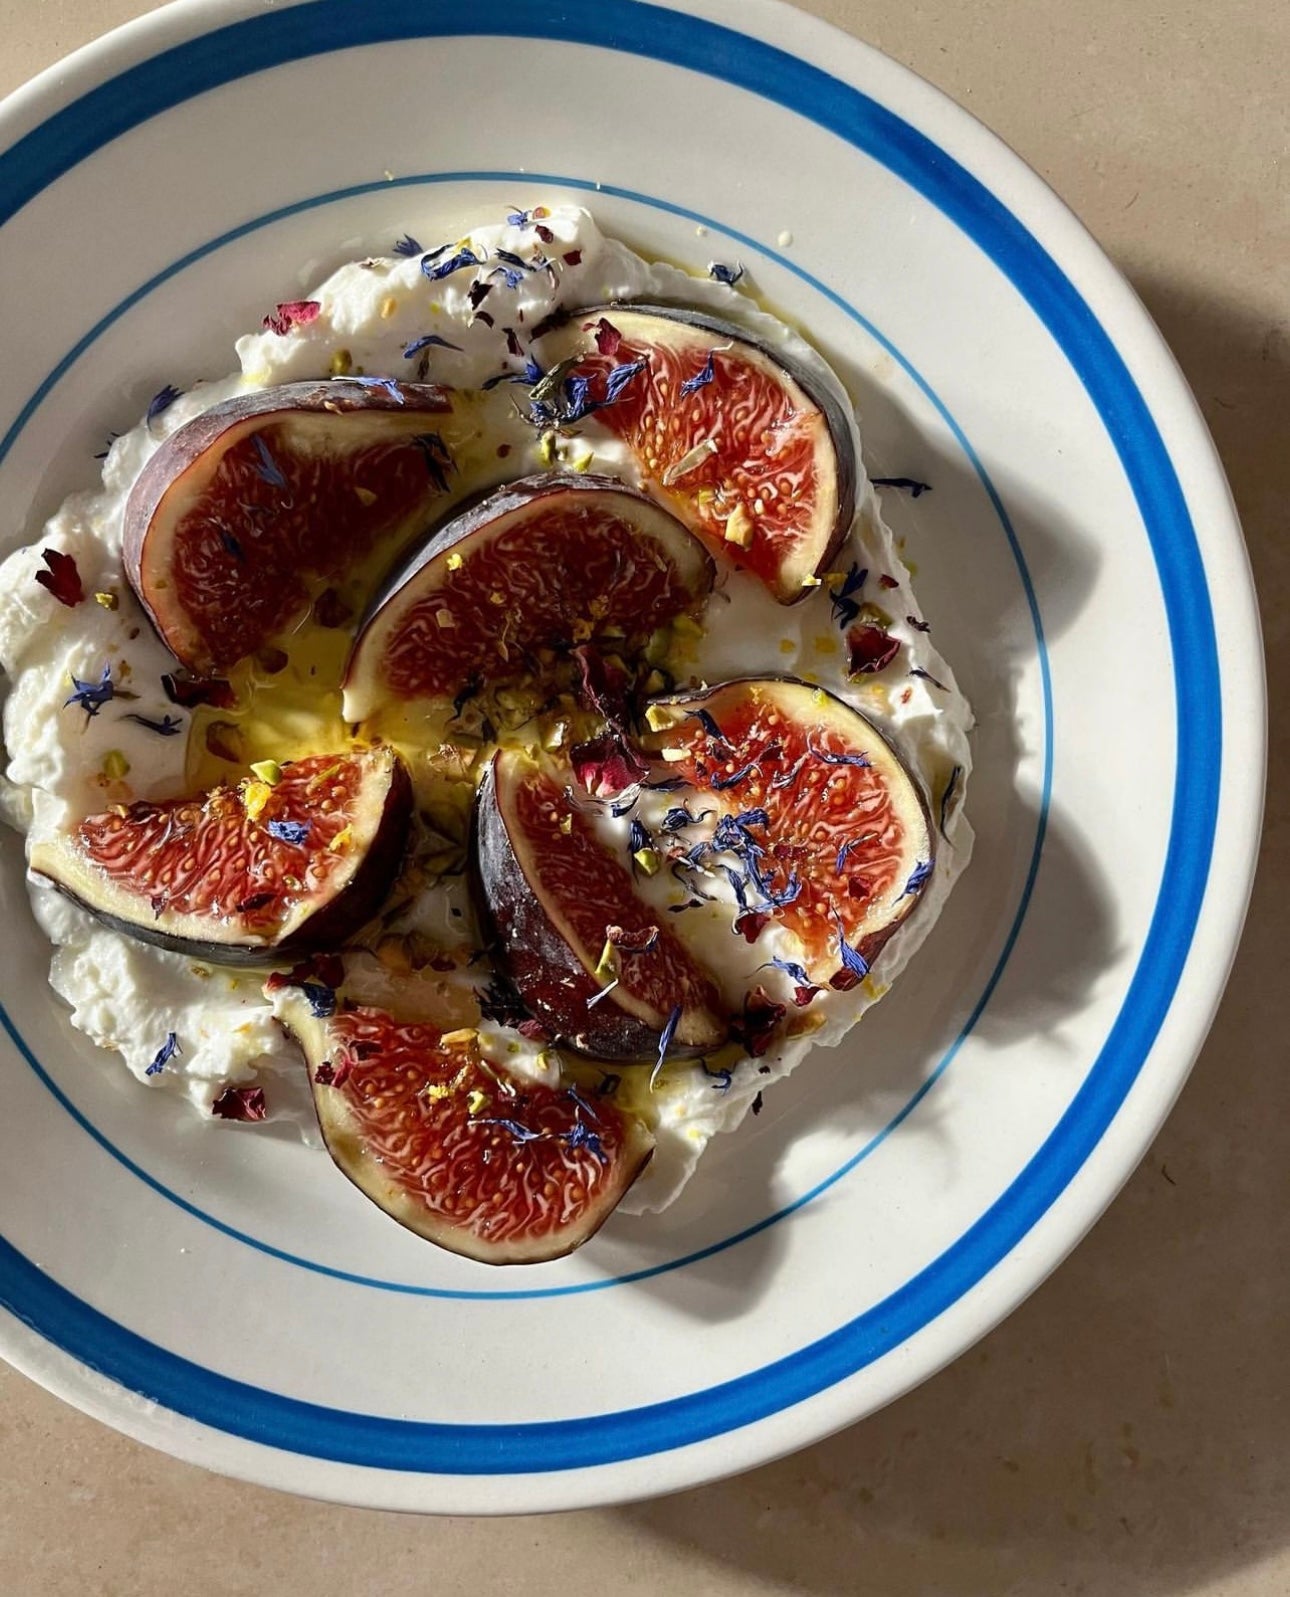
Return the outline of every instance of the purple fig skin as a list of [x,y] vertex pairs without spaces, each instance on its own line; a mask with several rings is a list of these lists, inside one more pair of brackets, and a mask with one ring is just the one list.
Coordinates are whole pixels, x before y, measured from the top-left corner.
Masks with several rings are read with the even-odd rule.
[[449,519],[431,531],[423,545],[401,561],[380,586],[359,624],[341,684],[351,695],[344,711],[348,720],[361,721],[384,692],[379,677],[382,638],[373,631],[393,602],[408,594],[427,567],[454,551],[466,554],[470,542],[488,533],[499,521],[556,497],[611,496],[630,514],[632,507],[639,507],[657,528],[667,527],[673,535],[672,547],[667,551],[688,586],[695,606],[710,592],[716,573],[715,563],[698,538],[657,501],[606,475],[542,473],[515,480],[499,488],[487,490],[466,505],[455,508]]
[[[546,335],[592,320],[627,315],[649,318],[707,335],[706,342],[727,342],[750,348],[783,371],[819,411],[825,421],[836,466],[837,509],[829,536],[812,566],[816,576],[828,570],[854,522],[860,473],[855,446],[853,420],[836,395],[800,362],[774,348],[739,325],[680,304],[620,301],[557,312],[534,329],[533,340],[537,346]],[[811,589],[804,587],[787,598],[777,595],[781,603],[798,604]],[[594,349],[594,339],[583,334],[587,350]]]
[[419,418],[451,413],[451,392],[435,385],[374,382],[349,377],[286,384],[222,401],[178,428],[149,459],[132,488],[125,507],[122,557],[127,579],[158,634],[182,663],[204,673],[210,666],[192,647],[186,647],[178,619],[168,616],[165,601],[150,586],[145,571],[145,545],[171,494],[182,500],[186,480],[201,470],[204,459],[236,430],[251,434],[263,426],[304,414],[334,416],[339,431],[347,417],[386,414],[407,424],[394,430],[414,433]]
[[616,1180],[599,1197],[598,1201],[549,1237],[504,1242],[491,1240],[465,1225],[445,1219],[402,1189],[385,1163],[371,1152],[341,1092],[318,1076],[319,1068],[335,1057],[329,1020],[315,1016],[299,988],[265,994],[273,1000],[278,1021],[304,1054],[318,1124],[329,1154],[341,1173],[386,1215],[424,1240],[459,1255],[492,1266],[535,1264],[565,1257],[595,1235],[648,1164],[654,1150],[654,1138],[637,1117],[627,1117],[629,1139],[622,1149]]
[[401,868],[406,851],[413,808],[413,791],[406,767],[397,759],[393,764],[380,818],[359,868],[332,897],[282,939],[249,941],[195,938],[167,931],[165,910],[155,916],[147,899],[132,900],[127,893],[113,893],[111,882],[78,872],[75,880],[59,873],[61,849],[56,845],[32,853],[30,875],[45,882],[109,928],[131,938],[201,962],[240,968],[266,968],[283,960],[342,948],[381,908]]
[[[551,920],[518,857],[499,804],[494,763],[490,762],[478,790],[473,818],[470,885],[478,919],[499,966],[536,1019],[564,1046],[591,1057],[618,1062],[653,1062],[657,1056],[661,1029],[617,1006],[614,992],[588,1008],[587,1003],[602,989]],[[691,1046],[678,1039],[669,1050],[669,1058],[697,1057],[725,1040],[725,1026],[709,1016],[713,1034]]]

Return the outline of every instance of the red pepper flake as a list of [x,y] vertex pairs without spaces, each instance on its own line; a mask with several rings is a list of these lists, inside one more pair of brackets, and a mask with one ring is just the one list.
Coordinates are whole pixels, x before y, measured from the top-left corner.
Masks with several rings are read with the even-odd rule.
[[854,988],[862,978],[857,973],[843,966],[834,973],[829,982],[830,987],[839,991],[847,991]]
[[849,658],[848,663],[848,674],[852,676],[880,672],[894,660],[900,649],[900,643],[882,628],[869,624],[861,624],[850,629],[846,635]]
[[306,325],[314,321],[320,313],[321,307],[320,302],[312,300],[278,303],[274,312],[264,317],[262,323],[264,330],[280,335],[286,335],[293,327]]
[[751,1111],[754,1116],[759,1115],[762,1111],[764,1102],[763,1097],[763,1093],[759,1090],[752,1102],[750,1106]]
[[42,586],[60,603],[70,608],[82,602],[85,596],[75,559],[71,556],[56,550],[47,548],[42,551],[42,558],[49,570],[35,572],[35,581]]
[[899,587],[899,580],[889,574],[884,573],[879,575],[878,580],[880,585],[885,589],[892,590]]
[[562,257],[564,263],[570,266],[576,266],[580,264],[582,259],[582,252],[579,248],[571,251],[564,253]]
[[822,989],[817,986],[799,986],[794,987],[793,999],[795,1006],[802,1008],[807,1007],[819,993]]
[[498,458],[503,459],[507,458],[512,450],[512,445],[508,443],[502,443],[498,445],[496,452]]
[[265,1120],[267,1111],[264,1089],[260,1087],[230,1087],[212,1104],[212,1116],[224,1119],[243,1122],[260,1122]]
[[335,1076],[335,1071],[330,1061],[324,1061],[315,1069],[314,1078],[316,1083],[324,1085],[334,1084]]

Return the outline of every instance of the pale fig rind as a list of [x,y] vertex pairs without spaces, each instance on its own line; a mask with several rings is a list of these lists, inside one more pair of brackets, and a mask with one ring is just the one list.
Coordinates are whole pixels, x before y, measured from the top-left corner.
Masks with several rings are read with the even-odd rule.
[[359,757],[365,762],[359,798],[347,820],[350,835],[343,856],[330,864],[323,886],[296,895],[284,920],[269,928],[259,928],[240,915],[181,912],[157,906],[146,891],[134,891],[106,871],[79,841],[79,831],[61,832],[39,840],[30,848],[29,869],[33,877],[49,884],[108,927],[134,939],[211,964],[262,968],[281,960],[340,947],[379,911],[404,860],[412,811],[412,788],[405,765],[391,749],[374,749]]
[[[603,1100],[592,1106],[593,1120],[577,1116],[592,1131],[610,1115],[622,1130],[622,1141],[614,1148],[607,1177],[589,1200],[566,1207],[558,1225],[539,1234],[489,1235],[504,1204],[488,1202],[485,1188],[523,1179],[516,1167],[527,1154],[506,1129],[477,1123],[472,1127],[462,1106],[470,1096],[459,1088],[449,1121],[428,1135],[432,1147],[446,1149],[454,1132],[490,1138],[491,1146],[476,1159],[466,1147],[467,1165],[481,1201],[462,1205],[451,1171],[446,1171],[443,1202],[419,1190],[393,1160],[377,1153],[345,1088],[344,1048],[332,1017],[320,1016],[301,987],[284,987],[271,993],[277,1018],[300,1047],[305,1058],[315,1110],[324,1142],[337,1168],[390,1218],[425,1240],[454,1253],[490,1265],[539,1264],[566,1256],[596,1233],[649,1162],[655,1139],[640,1117],[622,1114]],[[479,1079],[490,1085],[502,1081],[520,1094],[533,1088],[494,1062]],[[409,1160],[416,1149],[413,1133],[396,1139],[402,1157]],[[505,1098],[490,1116],[504,1118]]]
[[[519,479],[484,495],[433,530],[421,547],[402,559],[376,594],[358,628],[343,680],[345,719],[358,724],[388,703],[412,699],[450,702],[468,680],[483,682],[514,675],[530,651],[542,647],[562,648],[578,640],[578,583],[587,586],[586,551],[578,542],[579,527],[594,517],[597,540],[611,549],[623,572],[640,572],[641,588],[620,579],[610,593],[581,593],[581,602],[605,604],[595,625],[615,624],[641,641],[680,611],[696,612],[711,589],[715,566],[701,542],[663,507],[615,479],[592,474],[550,473]],[[526,547],[525,531],[550,538],[552,516],[568,516],[554,546]],[[647,603],[643,583],[663,584]],[[474,577],[489,561],[487,581]]]

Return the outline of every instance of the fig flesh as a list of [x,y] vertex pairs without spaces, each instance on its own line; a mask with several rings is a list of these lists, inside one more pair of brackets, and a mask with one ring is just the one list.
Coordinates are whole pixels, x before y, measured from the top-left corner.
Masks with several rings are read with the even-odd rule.
[[554,1037],[578,1052],[609,1060],[651,1060],[658,1057],[663,1033],[670,1028],[668,1055],[699,1054],[721,1045],[729,1030],[716,984],[654,910],[637,896],[627,867],[596,837],[591,821],[550,774],[519,750],[503,749],[496,753],[481,782],[475,810],[472,856],[473,884],[481,919],[492,940],[495,960],[531,1012]]
[[812,578],[825,571],[853,522],[856,498],[857,464],[851,423],[840,399],[822,382],[736,325],[691,310],[654,305],[610,304],[577,311],[537,340],[539,358],[550,368],[572,361],[564,382],[578,384],[579,407],[625,440],[650,491],[716,551],[759,576],[778,601],[789,605],[803,596]]
[[476,1031],[443,1032],[424,1022],[403,1022],[376,1008],[354,1006],[320,1016],[319,989],[287,988],[274,992],[275,1012],[305,1054],[318,1121],[327,1147],[338,1168],[385,1213],[418,1235],[451,1251],[490,1264],[538,1263],[561,1257],[585,1242],[610,1214],[653,1154],[653,1138],[639,1118],[622,1113],[607,1099],[527,1080],[481,1055]]
[[388,579],[359,628],[344,680],[344,716],[356,724],[390,701],[452,701],[466,682],[486,684],[523,675],[538,650],[563,650],[611,631],[617,652],[629,652],[682,611],[696,611],[712,588],[713,564],[697,538],[658,504],[608,477],[549,474],[520,479],[492,493],[448,521]]
[[423,523],[433,503],[447,492],[451,461],[435,427],[452,409],[451,393],[435,386],[343,378],[288,384],[223,401],[181,426],[163,442],[144,467],[127,499],[123,553],[127,577],[160,636],[182,665],[200,674],[218,674],[254,652],[305,614],[311,598],[308,578],[336,581],[386,539]]
[[400,759],[390,749],[378,748],[346,756],[318,755],[284,765],[275,785],[249,780],[238,787],[222,785],[194,798],[135,803],[86,818],[71,831],[32,845],[29,869],[115,930],[156,946],[222,965],[265,965],[287,955],[340,946],[379,909],[402,862],[412,807],[411,783]]
[[682,778],[716,814],[712,842],[740,877],[741,909],[782,925],[799,937],[813,983],[846,988],[861,979],[887,940],[917,907],[933,870],[935,841],[924,796],[897,751],[867,718],[835,696],[794,678],[768,677],[733,680],[698,694],[655,701],[648,714],[656,730],[642,740],[671,779]]

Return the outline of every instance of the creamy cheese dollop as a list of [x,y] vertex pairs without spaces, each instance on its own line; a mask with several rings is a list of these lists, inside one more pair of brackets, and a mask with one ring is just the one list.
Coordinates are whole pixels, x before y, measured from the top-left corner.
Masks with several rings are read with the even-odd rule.
[[[113,803],[172,797],[185,791],[189,717],[166,698],[160,679],[174,665],[124,580],[121,552],[125,499],[148,458],[175,429],[225,398],[287,382],[345,372],[424,379],[471,391],[503,372],[523,372],[525,334],[557,310],[619,300],[668,301],[712,311],[798,363],[853,407],[830,368],[810,346],[737,287],[644,259],[603,235],[586,209],[553,205],[542,218],[550,268],[498,279],[488,303],[493,323],[474,314],[468,269],[432,281],[422,269],[421,252],[346,263],[307,295],[319,308],[312,321],[239,339],[240,372],[195,386],[111,444],[98,490],[73,494],[33,541],[0,566],[0,660],[9,681],[3,723],[8,762],[0,794],[0,815],[35,841]],[[925,630],[905,566],[873,488],[862,474],[853,528],[835,563],[844,572],[852,563],[891,579],[890,632],[902,645],[897,661],[878,674],[851,680],[827,584],[786,609],[747,573],[726,570],[685,662],[696,678],[712,682],[743,675],[790,673],[822,686],[859,709],[886,732],[922,786],[939,830],[937,863],[920,907],[882,952],[869,976],[849,992],[823,991],[811,1006],[818,1028],[714,1077],[695,1063],[671,1063],[642,1094],[658,1139],[657,1154],[622,1206],[630,1212],[662,1208],[679,1193],[712,1135],[737,1126],[762,1090],[797,1066],[812,1047],[836,1045],[889,986],[926,936],[972,849],[962,798],[970,769],[969,706]],[[298,1052],[282,1033],[256,973],[230,971],[148,946],[108,929],[49,888],[32,881],[33,913],[54,947],[50,980],[80,1030],[124,1063],[150,1090],[181,1094],[204,1114],[229,1084],[264,1083],[271,1116],[295,1118],[309,1136],[308,1091]],[[728,884],[704,882],[715,900],[676,918],[679,929],[734,1001],[755,982],[791,1003],[791,980],[766,962],[801,957],[790,934],[772,924],[751,947],[730,930],[736,907]],[[538,439],[514,402],[523,389],[503,382],[481,397],[476,418],[482,458],[506,444],[513,476],[541,468]],[[472,921],[460,878],[427,888],[405,920],[445,946],[464,944]],[[639,481],[629,450],[593,417],[583,423],[562,464]],[[528,219],[471,228],[453,248],[484,258],[532,253],[533,229]],[[73,556],[88,598],[72,609],[61,605],[34,580],[46,548]],[[514,1070],[550,1071],[550,1058],[485,1021],[484,1042]],[[105,668],[128,693],[91,713],[71,698],[75,682],[95,683]],[[637,884],[662,912],[682,895],[671,875]],[[370,962],[368,1001],[398,1001],[398,982]],[[597,823],[611,847],[625,848],[628,821],[605,812]],[[662,817],[663,796],[644,795],[636,815],[647,824]],[[180,718],[176,735],[160,735],[145,723]],[[155,1061],[171,1033],[178,1045],[160,1069]]]

